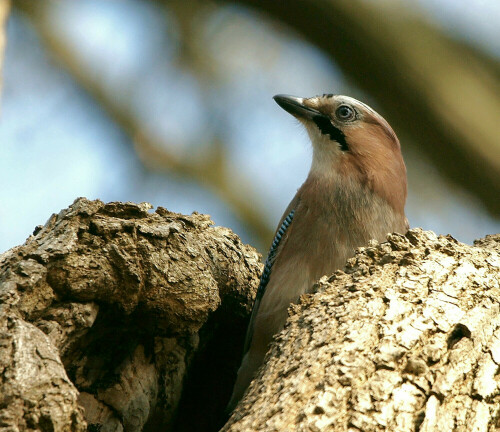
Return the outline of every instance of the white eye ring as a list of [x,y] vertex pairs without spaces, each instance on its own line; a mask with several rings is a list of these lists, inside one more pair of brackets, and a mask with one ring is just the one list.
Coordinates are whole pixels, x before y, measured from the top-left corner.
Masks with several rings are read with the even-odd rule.
[[350,121],[355,119],[356,118],[356,114],[355,110],[351,107],[347,105],[342,105],[337,108],[336,113],[337,118],[343,121]]

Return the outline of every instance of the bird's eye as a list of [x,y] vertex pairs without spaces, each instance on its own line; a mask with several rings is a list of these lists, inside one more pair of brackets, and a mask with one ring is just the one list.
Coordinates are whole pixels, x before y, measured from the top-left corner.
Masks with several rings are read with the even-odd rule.
[[343,121],[347,121],[354,120],[356,116],[354,109],[347,105],[341,105],[341,106],[337,108],[336,113],[337,117],[341,120]]

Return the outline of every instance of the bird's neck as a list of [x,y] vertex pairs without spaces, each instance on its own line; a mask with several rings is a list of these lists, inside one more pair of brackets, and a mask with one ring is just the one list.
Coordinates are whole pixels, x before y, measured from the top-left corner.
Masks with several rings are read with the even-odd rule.
[[[326,142],[324,136],[313,139],[313,157],[308,180],[321,184],[330,190],[350,191],[354,194],[353,199],[370,191],[387,204],[404,219],[404,208],[407,192],[406,168],[398,145],[389,147],[380,145],[370,151],[365,149],[361,154],[359,149],[346,152],[341,151],[338,145],[334,145],[330,142]],[[369,147],[371,140],[364,140],[365,147]]]

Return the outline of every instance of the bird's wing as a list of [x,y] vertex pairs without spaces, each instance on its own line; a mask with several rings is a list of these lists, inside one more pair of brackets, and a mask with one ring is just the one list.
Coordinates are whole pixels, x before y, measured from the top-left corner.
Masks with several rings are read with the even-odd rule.
[[286,236],[293,219],[298,201],[297,196],[288,206],[279,224],[266,260],[254,304],[247,332],[243,353],[245,354],[249,349],[253,334],[254,323],[261,300],[264,294],[271,275],[273,265],[277,255],[278,248],[282,241]]

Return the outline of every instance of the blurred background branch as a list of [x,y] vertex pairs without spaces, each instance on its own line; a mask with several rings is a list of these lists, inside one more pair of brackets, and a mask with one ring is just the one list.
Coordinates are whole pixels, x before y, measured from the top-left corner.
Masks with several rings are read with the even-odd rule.
[[376,2],[357,0],[291,0],[286,2],[271,2],[264,0],[238,0],[242,4],[257,8],[279,22],[286,24],[331,56],[354,83],[376,99],[396,129],[412,137],[419,150],[426,153],[444,175],[482,200],[485,206],[496,216],[500,214],[500,63],[476,49],[452,39],[426,22],[415,13],[408,13],[403,2],[393,1]]
[[1,73],[4,53],[5,49],[6,39],[6,23],[10,8],[10,0],[0,0],[0,91],[2,86]]
[[185,214],[194,210],[211,214],[217,224],[228,226],[265,253],[280,215],[307,173],[311,152],[306,133],[270,99],[278,92],[308,96],[329,92],[348,94],[368,103],[384,115],[399,135],[409,174],[407,213],[411,225],[453,235],[466,242],[500,230],[500,95],[500,5],[494,0],[469,3],[464,0],[383,0],[291,0],[283,3],[260,0],[217,1],[179,0],[65,2],[16,0],[7,28],[8,40],[4,69],[3,120],[0,136],[0,196],[0,250],[16,245],[50,213],[66,206],[77,196],[124,201],[148,201]]
[[[35,5],[30,1],[18,1],[15,6],[26,15],[34,25],[47,48],[58,62],[69,72],[79,85],[89,93],[116,123],[131,137],[137,153],[145,165],[152,169],[191,178],[210,189],[224,201],[255,237],[258,246],[263,248],[274,231],[260,208],[258,196],[252,189],[252,182],[240,173],[229,172],[224,143],[215,136],[206,136],[207,143],[211,143],[204,151],[203,157],[194,157],[190,154],[179,156],[168,150],[168,146],[162,145],[143,128],[139,120],[129,109],[130,107],[113,97],[106,89],[105,83],[92,73],[87,64],[78,60],[71,48],[65,44],[65,40],[58,35],[47,16],[47,9],[41,2]],[[190,31],[182,32],[184,61],[203,76],[202,63],[196,49],[196,41],[189,37]],[[177,17],[182,18],[187,14],[178,13]]]

